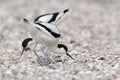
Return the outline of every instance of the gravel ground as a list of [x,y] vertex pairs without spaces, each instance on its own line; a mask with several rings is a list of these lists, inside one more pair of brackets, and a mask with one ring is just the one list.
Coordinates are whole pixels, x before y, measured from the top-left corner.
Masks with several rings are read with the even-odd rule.
[[[0,10],[0,80],[120,80],[120,25],[120,1],[118,0],[63,0],[18,0],[8,0],[4,1],[0,0],[1,1]],[[61,22],[58,26],[63,34],[63,36],[60,40],[61,43],[65,43],[69,48],[69,53],[76,59],[75,61],[70,59],[70,58],[63,54],[58,54],[52,53],[50,58],[54,61],[57,56],[60,56],[62,62],[57,62],[46,65],[43,66],[39,64],[35,55],[30,51],[25,52],[24,56],[20,59],[16,61],[13,61],[12,58],[14,58],[18,56],[22,49],[21,44],[22,40],[28,37],[27,31],[26,31],[24,26],[25,26],[22,20],[23,18],[27,18],[29,20],[33,20],[36,16],[47,13],[50,13],[63,10],[69,8],[69,13],[65,19],[65,20]]]

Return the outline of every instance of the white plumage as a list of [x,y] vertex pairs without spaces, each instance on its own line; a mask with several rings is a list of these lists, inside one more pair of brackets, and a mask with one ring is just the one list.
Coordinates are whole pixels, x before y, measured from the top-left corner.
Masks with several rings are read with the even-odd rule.
[[[36,41],[34,42],[38,43],[46,45],[48,47],[50,47],[56,45],[58,43],[60,35],[60,32],[56,26],[48,23],[42,22],[38,22],[38,24],[36,23],[29,22],[28,20],[24,19],[24,20],[27,24],[26,29],[27,27],[28,32],[30,32],[31,37]],[[50,30],[45,29],[47,28]],[[57,36],[58,37],[55,36],[56,34]]]
[[[50,51],[57,53],[65,53],[70,57],[73,59],[67,52],[68,50],[66,46],[62,44],[58,44],[59,40],[59,39],[61,36],[60,32],[56,25],[62,20],[66,12],[68,12],[68,9],[65,10],[60,12],[59,12],[48,14],[46,14],[39,16],[35,19],[34,18],[34,22],[31,22],[26,19],[23,19],[26,24],[27,24],[26,28],[30,34],[32,38],[28,38],[23,41],[22,46],[23,46],[23,50],[20,57],[19,58],[21,57],[24,51],[28,46],[27,46],[29,42],[33,40],[33,38],[36,44],[33,50],[34,50],[34,52],[38,58],[39,58],[39,57],[35,51],[35,48],[38,43],[39,43],[46,46]],[[48,52],[45,53],[49,54],[49,50]]]

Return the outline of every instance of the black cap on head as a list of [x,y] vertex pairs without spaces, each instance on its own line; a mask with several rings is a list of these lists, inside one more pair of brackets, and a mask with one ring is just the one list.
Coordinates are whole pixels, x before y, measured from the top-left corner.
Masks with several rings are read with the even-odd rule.
[[22,47],[25,48],[26,48],[30,40],[31,41],[34,39],[30,38],[26,38],[22,43]]
[[67,46],[66,46],[63,44],[58,44],[58,48],[64,48],[64,49],[67,53],[68,49]]
[[66,55],[73,59],[74,60],[75,60],[71,55],[67,53],[68,51],[68,49],[66,45],[62,44],[58,44],[58,48],[62,48],[66,51]]
[[25,51],[29,49],[28,47],[27,49],[28,42],[34,40],[31,38],[26,38],[22,43],[23,50],[22,51],[19,57],[13,60],[17,60],[21,58],[24,52]]

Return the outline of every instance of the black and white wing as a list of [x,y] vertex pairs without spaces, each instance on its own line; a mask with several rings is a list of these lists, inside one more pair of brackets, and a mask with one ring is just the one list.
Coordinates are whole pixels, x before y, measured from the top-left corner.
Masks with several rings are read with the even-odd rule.
[[61,35],[59,29],[58,30],[57,26],[54,25],[49,23],[43,22],[39,22],[35,23],[35,24],[39,25],[35,27],[38,29],[39,29],[46,34],[55,38],[57,38],[61,37]]
[[[60,31],[59,30],[56,25],[50,24],[51,23],[41,22],[35,22],[37,23],[30,22],[26,19],[23,19],[25,23],[27,23],[31,25],[31,27],[33,27],[47,35],[51,37],[57,38],[61,37]],[[31,29],[30,28],[30,30],[31,30]]]
[[60,23],[65,16],[65,15],[69,10],[67,8],[66,10],[59,12],[54,13],[46,14],[39,16],[35,19],[34,20],[35,24],[37,22],[43,22],[50,23],[56,25]]

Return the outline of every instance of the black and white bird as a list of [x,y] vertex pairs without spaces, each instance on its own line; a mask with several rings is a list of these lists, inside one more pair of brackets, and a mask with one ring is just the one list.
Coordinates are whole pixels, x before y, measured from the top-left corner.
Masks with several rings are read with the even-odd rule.
[[[66,45],[62,44],[57,44],[54,46],[48,47],[49,50],[55,53],[59,53],[64,54],[64,53],[74,60],[76,60],[68,53],[68,49]],[[31,38],[26,38],[22,43],[22,45],[23,49],[20,57],[18,58],[20,58],[25,50],[29,49],[28,45],[30,44],[28,43],[34,40]],[[39,57],[36,52],[34,52],[37,57],[39,58]]]
[[[59,39],[61,36],[60,32],[56,25],[61,21],[65,13],[69,11],[68,10],[67,8],[66,10],[59,12],[48,14],[42,15],[38,17],[33,21],[35,22],[31,22],[26,19],[23,19],[24,21],[28,26],[26,27],[32,38],[27,38],[22,42],[23,50],[20,57],[19,58],[21,57],[23,53],[28,47],[29,42],[33,41],[33,40],[35,41],[35,45],[33,50],[36,55],[39,59],[40,61],[40,59],[36,52],[35,51],[36,45],[39,43],[43,45],[43,47],[45,46],[51,51],[57,53],[65,53],[70,57],[73,59],[68,53],[68,48],[63,44],[58,44],[59,40]],[[42,49],[41,47],[42,51],[45,51]],[[44,52],[46,53],[50,52],[48,51],[49,52]]]
[[[70,10],[66,9],[66,10],[59,12],[54,13],[46,14],[39,16],[33,20],[35,21],[33,22],[29,22],[28,20],[24,19],[24,22],[28,23],[29,26],[33,26],[31,27],[26,27],[28,31],[29,31],[31,36],[36,40],[37,39],[32,36],[37,35],[38,35],[38,36],[41,34],[43,34],[45,35],[40,36],[43,37],[42,39],[46,39],[43,41],[47,40],[46,41],[47,46],[50,46],[55,44],[58,43],[59,39],[61,36],[61,34],[59,30],[56,26],[59,22],[60,24],[60,21],[64,18],[65,14]],[[39,32],[40,34],[37,34],[36,34],[38,30],[34,30],[36,29],[39,29]],[[45,38],[46,35],[50,37]],[[52,41],[51,43],[50,45],[50,41]],[[47,43],[48,40],[48,45]],[[40,30],[41,28],[41,32]],[[41,38],[39,37],[37,37],[39,38]],[[41,42],[43,42],[42,40]]]

